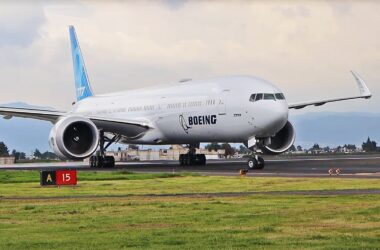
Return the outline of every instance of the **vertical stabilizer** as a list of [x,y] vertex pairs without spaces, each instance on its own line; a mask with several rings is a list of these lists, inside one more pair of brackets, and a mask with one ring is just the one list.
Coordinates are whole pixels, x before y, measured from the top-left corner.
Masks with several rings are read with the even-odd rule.
[[74,26],[69,26],[69,30],[72,56],[74,72],[77,101],[79,101],[88,97],[93,96],[93,92],[91,88],[90,84],[86,70],[85,65],[80,48],[76,34]]

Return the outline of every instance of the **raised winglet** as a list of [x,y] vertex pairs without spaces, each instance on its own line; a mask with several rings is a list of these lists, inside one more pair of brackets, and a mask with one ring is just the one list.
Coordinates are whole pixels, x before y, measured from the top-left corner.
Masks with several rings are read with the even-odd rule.
[[352,71],[351,72],[356,81],[358,85],[361,96],[362,96],[368,99],[372,97],[372,95],[369,89],[362,78],[356,73],[356,72]]
[[372,97],[372,95],[369,89],[362,78],[356,73],[352,70],[351,72],[355,79],[358,85],[360,93],[360,95],[358,96],[347,97],[330,99],[317,101],[311,101],[300,103],[293,104],[289,104],[289,109],[300,109],[304,108],[308,106],[319,106],[323,105],[327,103],[342,101],[356,99],[368,99]]

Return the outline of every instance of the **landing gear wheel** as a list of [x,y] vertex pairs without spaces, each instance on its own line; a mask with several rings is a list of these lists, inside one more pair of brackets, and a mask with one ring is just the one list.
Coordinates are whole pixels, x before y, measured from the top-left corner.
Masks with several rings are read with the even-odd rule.
[[90,159],[90,167],[93,168],[113,168],[115,165],[115,160],[113,156],[106,156],[104,157],[100,156],[91,156]]
[[250,169],[263,169],[265,166],[265,162],[263,158],[261,157],[251,157],[247,160],[247,164]]
[[103,161],[104,163],[103,159],[104,161],[103,157],[99,156],[95,156],[95,162],[94,167],[97,168],[102,168],[103,166]]
[[206,156],[203,154],[195,154],[197,155],[191,154],[180,154],[179,158],[179,162],[180,166],[200,165],[206,165]]
[[95,156],[91,156],[89,160],[90,168],[94,168],[95,166]]
[[192,162],[191,159],[190,155],[186,154],[184,156],[184,162],[186,166],[190,166]]
[[201,154],[197,155],[197,156],[199,164],[203,166],[204,165],[206,165],[206,158],[205,154]]
[[247,160],[247,164],[250,170],[251,169],[257,169],[258,165],[258,160],[257,162],[256,158],[251,157]]
[[180,166],[184,166],[185,165],[184,156],[185,155],[181,154],[179,156],[179,162]]
[[265,166],[265,162],[263,158],[262,157],[258,157],[258,169],[264,169]]
[[114,168],[115,166],[115,160],[113,156],[105,156],[103,162],[103,167],[106,168]]
[[195,155],[189,155],[189,160],[190,158],[189,163],[189,165],[196,165],[197,161],[197,156]]

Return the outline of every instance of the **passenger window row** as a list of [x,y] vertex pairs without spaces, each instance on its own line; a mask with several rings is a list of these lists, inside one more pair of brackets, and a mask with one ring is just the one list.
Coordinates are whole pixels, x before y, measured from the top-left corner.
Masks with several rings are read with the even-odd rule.
[[259,93],[257,94],[252,94],[250,97],[250,101],[253,102],[259,101],[262,100],[284,100],[285,98],[283,94],[281,93],[272,94],[268,93]]

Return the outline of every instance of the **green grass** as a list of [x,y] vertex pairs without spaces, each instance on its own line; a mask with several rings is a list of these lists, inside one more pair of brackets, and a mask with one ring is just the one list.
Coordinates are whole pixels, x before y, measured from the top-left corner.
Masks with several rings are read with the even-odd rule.
[[[17,198],[21,199],[0,199],[0,249],[186,249],[360,249],[380,249],[380,195],[308,196],[281,196],[259,195],[228,197],[155,197],[131,196],[112,198],[107,195],[139,194],[204,193],[284,190],[318,190],[364,188],[380,188],[379,180],[326,178],[322,179],[213,177],[163,174],[134,174],[123,172],[78,172],[79,186],[60,188],[40,188],[38,184],[39,172],[8,171],[0,173],[0,196]],[[62,198],[33,199],[24,199],[19,197],[41,197],[55,196]],[[85,195],[102,195],[96,200]],[[71,195],[78,198],[64,198]]]
[[78,187],[47,188],[41,188],[39,184],[39,171],[0,171],[0,197],[27,196],[31,197],[36,196],[43,196],[47,197],[54,196],[69,196],[96,195],[102,196],[107,195],[159,194],[188,193],[242,192],[296,190],[325,190],[348,189],[373,189],[380,188],[380,184],[378,179],[350,179],[328,178],[275,178],[259,177],[255,178],[227,177],[209,177],[193,175],[188,173],[172,174],[168,173],[150,174],[138,174],[126,172],[78,172]]
[[[184,173],[178,174],[174,173],[174,174],[169,173],[137,174],[127,171],[110,171],[106,172],[102,171],[101,172],[97,172],[81,171],[78,177],[81,181],[91,181],[114,180],[139,180],[161,178],[166,178],[184,176],[196,176],[196,174]],[[0,171],[0,184],[11,183],[34,183],[38,182],[40,175],[39,171],[15,171]]]

